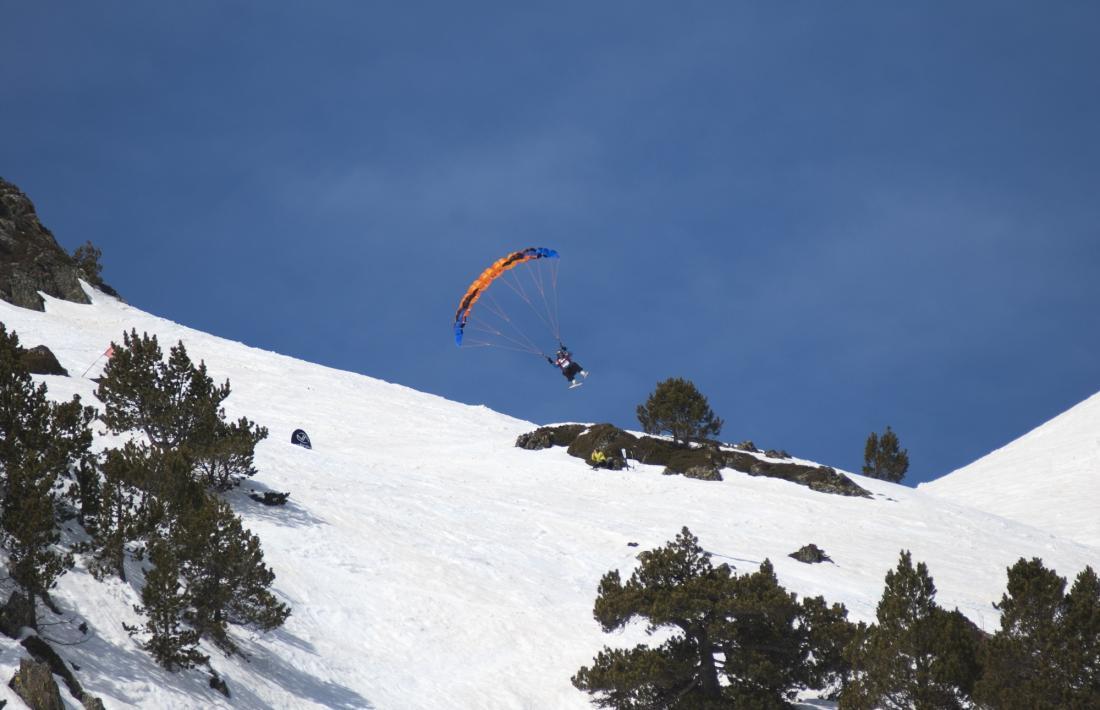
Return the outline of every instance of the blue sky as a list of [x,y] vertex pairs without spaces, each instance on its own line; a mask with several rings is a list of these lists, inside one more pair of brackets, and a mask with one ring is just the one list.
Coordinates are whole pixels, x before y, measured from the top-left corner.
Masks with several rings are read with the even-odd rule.
[[[1100,390],[1100,43],[1100,8],[1093,3],[549,3],[198,2],[180,3],[17,3],[6,9],[0,51],[7,71],[0,97],[0,175],[24,188],[61,244],[70,250],[89,239],[104,251],[105,278],[137,307],[228,338],[537,421],[606,421],[636,427],[634,410],[665,377],[692,379],[726,423],[722,435],[858,471],[867,434],[892,426],[911,455],[908,484],[931,479],[970,462]],[[530,245],[557,248],[563,336],[593,376],[575,392],[544,361],[504,351],[455,349],[449,328],[459,298],[471,280],[498,256]]]

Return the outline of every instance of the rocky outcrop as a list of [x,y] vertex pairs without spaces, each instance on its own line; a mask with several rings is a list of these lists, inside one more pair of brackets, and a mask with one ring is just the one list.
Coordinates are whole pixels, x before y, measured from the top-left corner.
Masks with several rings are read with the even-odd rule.
[[60,692],[47,664],[21,658],[19,668],[9,684],[15,693],[31,708],[35,710],[64,710],[64,705]]
[[81,700],[85,694],[81,686],[65,662],[47,642],[37,635],[29,635],[21,643],[37,662],[45,664],[52,674],[57,676],[64,680],[71,694]]
[[44,345],[40,345],[21,352],[20,361],[29,373],[34,374],[57,375],[68,376],[68,372],[60,364],[56,357],[49,348]]
[[54,297],[80,303],[90,302],[77,280],[81,278],[114,295],[114,291],[100,281],[98,276],[86,273],[69,254],[60,247],[50,231],[42,225],[29,198],[13,184],[0,177],[0,298],[16,305],[41,311],[45,303],[38,292],[42,291]]
[[8,601],[0,609],[0,632],[14,639],[21,638],[23,627],[36,628],[35,608],[28,597],[18,589],[10,594]]
[[820,548],[814,544],[811,543],[804,546],[797,551],[788,555],[788,556],[801,562],[809,564],[820,563],[827,561],[832,562],[831,558]]
[[516,447],[532,450],[550,448],[554,446],[570,446],[579,434],[586,429],[585,425],[574,424],[554,426],[541,427],[532,432],[522,434],[517,438]]
[[631,457],[630,452],[638,442],[638,438],[608,423],[594,425],[583,430],[568,447],[567,451],[570,455],[590,461],[594,452],[599,451],[609,460],[619,459],[625,467],[625,458]]
[[819,492],[849,496],[870,497],[870,493],[839,472],[829,467],[767,459],[790,458],[785,452],[771,450],[764,455],[750,441],[731,446],[708,440],[695,447],[683,447],[671,441],[647,436],[638,437],[607,423],[586,427],[582,425],[565,425],[557,427],[544,427],[518,437],[516,447],[538,449],[554,446],[567,446],[570,455],[589,461],[596,450],[603,453],[607,461],[620,465],[604,465],[600,468],[623,468],[628,459],[644,464],[665,466],[665,475],[683,475],[704,480],[722,481],[721,469],[731,469],[751,475],[778,478],[802,485]]
[[285,505],[290,494],[289,492],[266,491],[261,494],[254,491],[248,495],[251,499],[268,506],[278,506]]

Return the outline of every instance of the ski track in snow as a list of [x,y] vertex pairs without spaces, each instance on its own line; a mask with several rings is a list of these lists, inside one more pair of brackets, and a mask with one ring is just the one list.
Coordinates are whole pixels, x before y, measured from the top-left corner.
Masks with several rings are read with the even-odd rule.
[[[465,405],[372,378],[315,365],[192,330],[90,290],[91,307],[48,298],[45,314],[0,302],[0,318],[26,348],[45,342],[74,377],[43,377],[53,398],[94,402],[94,383],[78,375],[125,330],[156,333],[164,352],[181,339],[193,360],[204,360],[215,381],[231,380],[227,417],[247,416],[271,431],[257,449],[258,475],[228,495],[235,509],[262,541],[266,560],[277,574],[274,589],[293,609],[286,626],[267,635],[235,630],[245,656],[231,658],[204,646],[233,695],[229,701],[209,688],[205,671],[165,673],[128,636],[121,623],[136,624],[140,568],[135,562],[131,582],[93,580],[82,564],[62,578],[54,596],[66,614],[43,635],[76,644],[56,647],[63,657],[79,666],[78,680],[109,707],[362,708],[589,708],[588,696],[572,688],[569,678],[604,645],[631,645],[647,639],[641,626],[605,636],[591,615],[600,576],[616,567],[628,576],[640,551],[667,543],[686,524],[716,559],[747,573],[769,557],[783,585],[802,596],[819,594],[847,606],[854,620],[872,620],[885,577],[903,547],[930,567],[942,606],[956,607],[987,631],[997,628],[996,602],[1005,589],[1005,569],[1020,557],[1038,556],[1068,578],[1100,557],[1100,549],[1050,534],[1059,518],[1047,509],[1024,524],[953,502],[971,499],[944,489],[942,496],[849,474],[875,495],[871,500],[820,494],[792,483],[726,471],[721,483],[661,475],[661,467],[636,465],[633,471],[595,471],[560,448],[535,452],[514,448],[515,437],[538,426],[476,406]],[[786,556],[810,541],[822,547],[835,564],[805,565]],[[0,646],[0,675],[10,678],[23,649],[6,638]],[[286,507],[266,507],[246,497],[251,490],[291,491]],[[288,443],[293,429],[304,428],[312,439],[312,451]],[[96,446],[112,445],[116,438],[100,434]],[[75,628],[83,619],[90,629],[86,638]],[[19,703],[5,686],[0,697]],[[99,375],[102,359],[87,376]]]

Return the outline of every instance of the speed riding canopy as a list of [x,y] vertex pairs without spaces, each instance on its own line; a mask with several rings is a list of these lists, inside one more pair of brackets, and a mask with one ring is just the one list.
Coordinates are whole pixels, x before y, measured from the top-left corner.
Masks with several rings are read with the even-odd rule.
[[544,356],[546,350],[553,351],[553,344],[561,342],[557,302],[557,267],[559,256],[555,249],[531,247],[501,257],[488,267],[472,282],[461,299],[455,315],[453,330],[456,345],[460,347],[491,346],[526,352]]

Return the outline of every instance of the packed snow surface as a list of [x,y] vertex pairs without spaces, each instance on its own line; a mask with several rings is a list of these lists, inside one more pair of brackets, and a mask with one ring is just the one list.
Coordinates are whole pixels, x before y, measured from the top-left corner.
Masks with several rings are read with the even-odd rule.
[[[0,318],[28,347],[45,343],[73,377],[40,377],[55,398],[80,397],[94,404],[94,382],[79,375],[126,330],[156,334],[164,351],[181,339],[194,360],[204,360],[216,381],[231,380],[228,417],[246,416],[271,430],[257,450],[258,474],[230,496],[235,508],[262,541],[267,561],[277,575],[274,591],[293,608],[285,627],[267,635],[238,630],[243,656],[231,658],[205,647],[233,695],[229,700],[211,690],[201,668],[173,675],[159,670],[121,625],[137,623],[139,573],[130,582],[93,580],[82,562],[61,580],[55,596],[64,613],[42,631],[76,667],[78,679],[109,707],[362,708],[586,708],[588,697],[571,686],[569,678],[605,644],[631,645],[646,638],[640,627],[607,637],[591,617],[597,583],[609,569],[632,570],[638,551],[663,545],[687,525],[716,559],[747,573],[768,557],[788,590],[846,604],[853,619],[872,620],[885,575],[904,547],[930,566],[944,607],[956,607],[986,630],[994,630],[1007,567],[1020,557],[1038,556],[1067,577],[1097,560],[1098,550],[1050,534],[1052,519],[1033,518],[1034,527],[905,487],[852,475],[874,498],[850,498],[813,492],[796,484],[726,471],[723,483],[661,475],[661,467],[637,465],[623,472],[595,471],[560,448],[535,452],[515,448],[515,437],[538,426],[477,406],[464,405],[366,376],[327,368],[188,329],[94,292],[90,307],[48,298],[45,314],[0,303]],[[805,565],[786,556],[811,541],[824,549],[834,564]],[[6,638],[0,645],[0,678],[10,678],[24,650]],[[286,507],[265,507],[247,498],[248,491],[291,491]],[[554,396],[558,382],[531,382],[531,396]],[[313,450],[293,446],[289,438],[297,427],[309,432]],[[597,382],[568,396],[599,397]],[[100,374],[102,359],[87,374]],[[100,433],[98,446],[113,440]]]
[[1100,392],[1005,446],[942,478],[919,486],[919,490],[972,506],[1017,521],[1042,528],[1065,538],[1100,548]]

